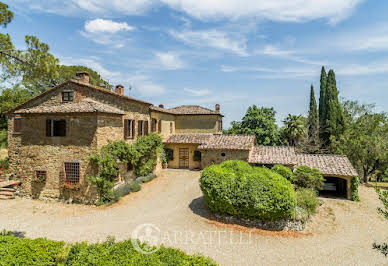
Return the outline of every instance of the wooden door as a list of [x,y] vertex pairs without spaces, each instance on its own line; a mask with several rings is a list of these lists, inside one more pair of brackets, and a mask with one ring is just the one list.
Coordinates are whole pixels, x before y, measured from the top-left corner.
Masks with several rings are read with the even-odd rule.
[[185,168],[185,169],[189,168],[189,149],[187,148],[180,148],[179,151],[179,168]]

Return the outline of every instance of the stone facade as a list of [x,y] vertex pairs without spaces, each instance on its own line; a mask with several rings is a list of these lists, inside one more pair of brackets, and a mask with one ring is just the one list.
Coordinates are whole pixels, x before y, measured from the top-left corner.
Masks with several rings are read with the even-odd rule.
[[173,160],[169,161],[168,163],[168,167],[170,168],[174,168],[176,169],[181,168],[179,164],[179,150],[182,149],[188,149],[188,161],[189,169],[201,168],[201,161],[195,161],[194,158],[194,151],[198,150],[198,144],[165,144],[165,147],[173,150]]
[[[134,142],[139,136],[139,121],[143,121],[143,129],[148,122],[148,130],[144,129],[142,135],[148,132],[159,133],[162,138],[181,132],[220,133],[222,116],[219,112],[197,106],[184,106],[172,111],[162,108],[153,108],[152,104],[116,93],[103,88],[90,85],[86,79],[81,80],[70,80],[54,88],[15,108],[8,112],[8,134],[10,169],[22,179],[22,195],[43,199],[71,199],[78,202],[93,203],[97,198],[96,188],[90,185],[87,178],[96,174],[88,159],[89,155],[97,151],[110,141],[117,141],[124,140],[129,144]],[[79,179],[80,189],[76,191],[63,190],[63,185],[65,178],[65,162],[79,162],[80,172]],[[55,121],[60,120],[65,120],[65,136],[48,136],[47,129],[47,120]],[[135,178],[133,170],[129,170],[126,164],[122,164],[119,170],[119,179],[128,181]],[[185,145],[189,148],[190,168],[201,168],[201,162],[193,160],[194,151],[198,145]],[[174,160],[169,163],[170,167],[179,168],[179,146],[172,146],[176,155]],[[47,180],[43,183],[34,182],[36,175],[36,171],[45,171]],[[134,133],[129,136],[124,132],[126,119],[134,121],[130,129]],[[15,117],[21,121],[21,132],[14,132],[14,123]],[[72,100],[66,102],[63,97],[63,93],[72,92]],[[163,168],[159,158],[154,173],[158,173]],[[152,121],[156,121],[156,127],[152,127]],[[187,115],[181,112],[194,112]],[[195,112],[203,113],[195,116]]]

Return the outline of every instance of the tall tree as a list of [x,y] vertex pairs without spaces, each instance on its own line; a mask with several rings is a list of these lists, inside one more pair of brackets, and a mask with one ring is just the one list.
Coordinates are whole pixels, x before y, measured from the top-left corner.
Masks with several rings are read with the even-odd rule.
[[327,97],[327,75],[324,67],[323,65],[321,71],[320,83],[320,87],[319,108],[319,133],[320,139],[324,139],[326,125],[327,111],[328,100]]
[[283,121],[285,125],[283,129],[283,133],[285,138],[287,139],[289,146],[297,146],[300,140],[304,135],[305,133],[305,126],[301,116],[300,115],[298,116],[289,114],[287,118]]
[[309,114],[308,117],[308,132],[309,144],[314,146],[318,145],[319,141],[319,122],[317,105],[316,101],[315,96],[313,85],[311,85],[310,96]]
[[6,27],[12,20],[14,16],[13,12],[8,9],[9,8],[7,4],[0,2],[0,25],[3,25],[1,26]]
[[273,108],[269,108],[263,107],[259,108],[255,105],[249,107],[246,113],[241,122],[239,121],[233,121],[230,129],[225,132],[228,134],[255,134],[258,144],[263,145],[278,145],[280,140],[280,136],[275,117],[276,112]]
[[336,81],[335,74],[333,70],[329,70],[328,76],[327,89],[327,97],[328,101],[327,110],[327,115],[326,120],[327,118],[325,134],[328,138],[323,140],[330,146],[331,138],[336,138],[342,134],[344,129],[344,120],[342,107],[338,99],[338,95],[339,93],[336,85]]
[[373,113],[373,106],[369,105],[362,105],[357,102],[346,101],[343,105],[345,121],[345,130],[340,136],[332,139],[332,150],[336,153],[346,155],[358,171],[360,177],[363,177],[364,182],[367,182],[369,177],[379,172],[384,172],[388,167],[388,115],[384,113]]

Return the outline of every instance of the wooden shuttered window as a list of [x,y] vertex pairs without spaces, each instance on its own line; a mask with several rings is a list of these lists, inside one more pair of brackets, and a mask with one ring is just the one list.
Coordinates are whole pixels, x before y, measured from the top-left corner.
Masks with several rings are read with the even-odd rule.
[[162,120],[159,120],[158,123],[158,133],[161,133],[162,131]]
[[22,125],[22,121],[21,117],[15,117],[13,123],[13,133],[15,134],[19,134],[21,133]]
[[153,118],[151,121],[151,132],[156,132],[157,124],[157,120]]
[[50,119],[46,119],[46,135],[47,137],[51,137],[52,135],[52,120]]
[[138,122],[138,136],[142,136],[143,134],[143,122],[144,121],[140,120]]
[[134,138],[134,131],[135,121],[130,119],[125,119],[124,122],[124,137],[127,138]]
[[174,133],[173,132],[173,122],[170,122],[170,134]]
[[144,121],[144,135],[148,135],[149,129],[149,123],[146,119],[146,121]]

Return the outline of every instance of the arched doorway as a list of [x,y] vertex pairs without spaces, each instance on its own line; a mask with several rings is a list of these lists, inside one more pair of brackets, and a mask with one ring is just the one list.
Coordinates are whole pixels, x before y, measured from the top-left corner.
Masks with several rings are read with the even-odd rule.
[[322,190],[319,191],[319,195],[325,197],[336,197],[347,198],[347,180],[342,178],[329,176],[328,177],[324,177],[325,179],[324,185],[322,189]]

